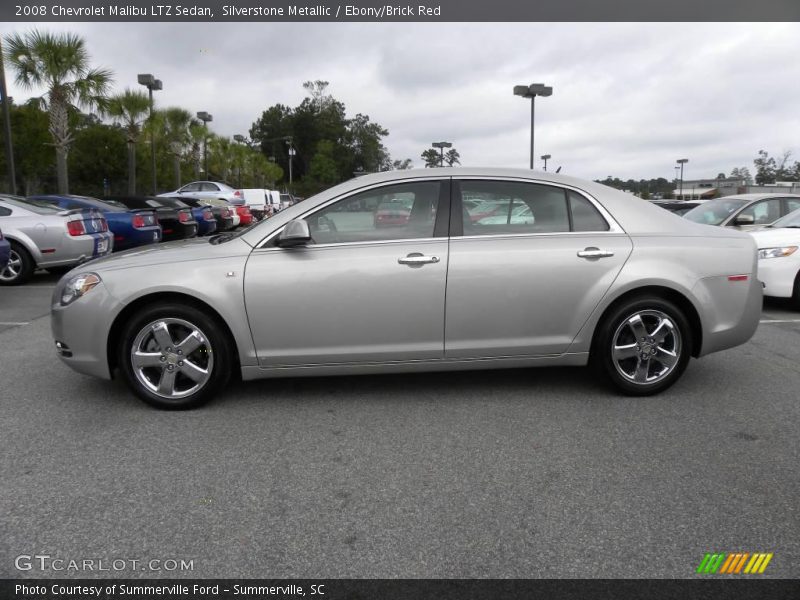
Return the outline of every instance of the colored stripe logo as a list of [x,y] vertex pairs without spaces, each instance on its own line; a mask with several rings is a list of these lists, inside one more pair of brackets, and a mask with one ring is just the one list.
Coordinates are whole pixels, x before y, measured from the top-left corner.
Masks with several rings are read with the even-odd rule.
[[701,574],[762,574],[773,557],[773,553],[756,553],[739,552],[735,553],[706,553],[703,559],[697,568],[696,573]]

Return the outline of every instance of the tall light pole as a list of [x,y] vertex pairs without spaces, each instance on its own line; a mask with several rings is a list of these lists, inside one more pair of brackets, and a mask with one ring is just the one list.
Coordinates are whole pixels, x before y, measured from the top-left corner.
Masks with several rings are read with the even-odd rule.
[[542,155],[541,158],[544,162],[544,170],[546,173],[547,169],[547,162],[551,157],[551,155],[549,154],[544,154],[546,155]]
[[[249,149],[250,145],[245,135],[240,134],[234,134],[233,139],[238,143],[247,146]],[[241,189],[242,186],[241,175],[241,163],[239,163],[238,168],[238,185]]]
[[530,98],[531,102],[531,125],[530,148],[530,169],[534,169],[534,127],[535,105],[535,96],[547,97],[552,95],[553,88],[540,83],[536,83],[528,85],[520,85],[514,86],[513,90],[514,94],[526,98]]
[[209,178],[208,167],[207,141],[208,135],[208,127],[207,123],[213,121],[213,116],[207,112],[202,111],[196,113],[197,118],[203,122],[205,131],[204,140],[204,166],[205,176],[207,180]]
[[2,101],[2,106],[5,134],[5,145],[9,190],[12,195],[17,195],[16,182],[10,117],[10,100],[7,93],[4,65],[4,60],[2,52],[2,48],[0,45],[0,101]]
[[149,97],[149,111],[151,147],[152,163],[152,192],[154,196],[157,194],[157,179],[156,168],[155,145],[155,135],[153,119],[154,117],[154,109],[153,92],[158,91],[163,89],[163,85],[161,80],[157,79],[151,74],[138,74],[138,84],[148,87]]
[[683,175],[684,165],[690,160],[683,158],[676,161],[680,166],[680,179],[679,194],[683,200],[682,188],[683,182]]
[[289,168],[289,187],[291,192],[293,185],[293,157],[297,154],[293,146],[293,140],[291,136],[287,136],[286,142],[289,146],[288,150]]
[[438,148],[440,151],[440,167],[443,167],[444,157],[444,151],[443,153],[444,148],[452,148],[452,143],[444,141],[440,142],[435,142],[431,144],[433,148]]

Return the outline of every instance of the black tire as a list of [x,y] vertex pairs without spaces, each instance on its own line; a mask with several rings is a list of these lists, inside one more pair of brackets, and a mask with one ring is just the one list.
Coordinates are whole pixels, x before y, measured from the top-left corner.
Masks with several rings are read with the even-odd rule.
[[[680,378],[690,359],[693,345],[691,326],[681,309],[671,302],[658,297],[640,296],[626,301],[612,310],[598,326],[592,347],[590,358],[592,366],[617,390],[632,396],[646,396],[656,394],[669,388]],[[651,337],[659,323],[666,319],[660,332],[667,332],[664,340],[659,345],[657,337]],[[634,339],[634,325],[643,324],[645,336]],[[619,351],[615,357],[615,346]],[[634,355],[622,359],[630,353]],[[640,320],[635,321],[636,314]]]
[[[174,302],[166,302],[152,305],[137,311],[124,326],[121,333],[117,361],[128,385],[136,395],[147,403],[160,409],[179,410],[195,408],[209,401],[228,382],[232,370],[235,366],[233,343],[223,326],[213,317],[203,310],[191,305]],[[134,367],[132,354],[134,346],[158,358],[161,364],[139,368]],[[197,338],[203,340],[203,346],[180,357],[180,343],[192,330],[202,335]],[[176,344],[162,351],[152,327],[153,323],[165,323],[170,337]],[[168,367],[172,374],[173,393],[186,394],[179,397],[165,397],[152,387],[159,387]],[[200,386],[183,373],[190,371],[195,374],[208,372],[204,382],[196,391],[191,391],[193,383]],[[192,329],[187,328],[183,323],[190,325]],[[192,370],[200,366],[200,371]],[[185,368],[183,358],[187,364]]]
[[[15,241],[10,241],[10,249],[9,264],[0,274],[0,285],[9,286],[20,285],[28,281],[32,276],[35,270],[35,263],[31,255],[22,245]],[[12,270],[12,261],[16,268]]]
[[792,303],[795,309],[800,310],[800,273],[799,271],[797,275],[796,275],[793,288]]

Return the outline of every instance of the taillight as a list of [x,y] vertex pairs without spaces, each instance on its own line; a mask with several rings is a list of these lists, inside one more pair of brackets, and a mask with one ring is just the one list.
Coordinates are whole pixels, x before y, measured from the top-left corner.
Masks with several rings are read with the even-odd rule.
[[67,224],[67,229],[70,236],[76,236],[85,235],[86,231],[85,227],[82,221],[69,221]]
[[178,216],[179,220],[181,223],[185,223],[190,221],[190,215],[184,212],[179,212]]
[[215,219],[211,210],[206,210],[203,212],[204,218],[204,219],[210,221]]
[[234,196],[238,198],[240,198],[242,195],[240,190],[235,190],[234,192]]
[[222,211],[222,215],[225,219],[226,218],[231,216],[231,212],[230,209],[226,208],[225,207]]
[[108,226],[107,221],[104,217],[100,222],[100,228],[102,232],[107,232],[108,230]]
[[137,214],[133,216],[132,222],[132,226],[135,228],[142,228],[146,226],[145,220],[143,216],[138,214]]

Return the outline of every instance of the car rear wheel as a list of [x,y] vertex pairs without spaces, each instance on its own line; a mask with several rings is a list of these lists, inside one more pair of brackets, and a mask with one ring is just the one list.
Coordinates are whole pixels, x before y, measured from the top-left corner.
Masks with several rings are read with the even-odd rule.
[[10,241],[10,250],[9,261],[6,267],[0,273],[0,285],[18,285],[24,283],[31,278],[35,269],[35,263],[29,252],[17,242]]
[[616,308],[600,326],[591,354],[593,364],[617,390],[632,396],[644,396],[659,393],[674,384],[684,371],[690,358],[692,346],[692,332],[687,319],[681,310],[671,302],[658,298],[640,297],[629,301]]
[[155,304],[140,311],[125,325],[119,350],[118,362],[129,386],[145,402],[162,409],[185,409],[197,407],[211,399],[228,381],[232,365],[231,357],[233,353],[228,335],[215,319],[196,307],[174,303]]

